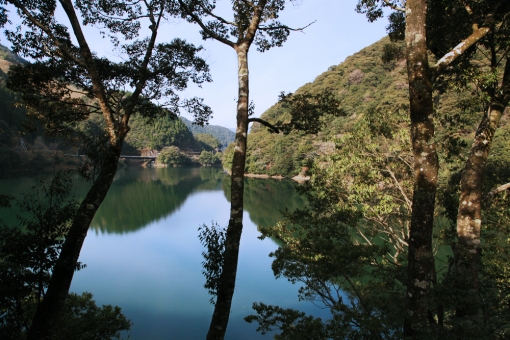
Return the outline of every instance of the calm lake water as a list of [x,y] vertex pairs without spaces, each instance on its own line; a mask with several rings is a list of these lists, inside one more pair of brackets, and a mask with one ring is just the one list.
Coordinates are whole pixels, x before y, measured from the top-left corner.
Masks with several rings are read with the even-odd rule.
[[[217,169],[205,168],[180,168],[146,169],[129,168],[119,171],[104,202],[98,211],[90,229],[79,260],[88,266],[75,274],[71,290],[78,293],[90,291],[98,304],[118,305],[134,324],[129,338],[134,340],[167,339],[204,339],[214,307],[209,302],[210,296],[203,286],[205,279],[202,274],[203,248],[198,239],[198,229],[203,223],[210,224],[214,220],[221,226],[227,226],[230,208],[229,197],[230,178]],[[263,336],[255,331],[257,325],[246,323],[242,318],[253,313],[251,306],[253,302],[262,302],[305,311],[316,316],[327,317],[328,313],[309,302],[297,302],[298,285],[293,285],[285,279],[275,280],[268,255],[278,247],[272,239],[259,240],[257,226],[268,226],[276,222],[285,208],[291,210],[304,205],[304,199],[297,194],[294,182],[259,179],[246,179],[244,227],[241,243],[236,287],[226,340],[272,338],[271,334]],[[32,179],[0,180],[0,192],[15,194],[30,187]],[[77,196],[86,189],[86,183],[77,181]],[[8,220],[13,220],[8,216],[1,216]]]

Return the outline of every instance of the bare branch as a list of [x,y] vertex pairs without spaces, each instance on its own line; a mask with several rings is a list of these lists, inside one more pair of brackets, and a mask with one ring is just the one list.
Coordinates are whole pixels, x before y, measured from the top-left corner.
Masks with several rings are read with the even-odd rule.
[[346,280],[349,284],[355,293],[358,298],[359,301],[361,305],[364,305],[363,297],[362,296],[358,291],[355,285],[351,280],[348,275],[344,275],[346,274],[343,275]]
[[405,9],[392,3],[388,0],[383,0],[383,1],[386,5],[387,6],[391,8],[396,11],[404,12],[405,14]]
[[493,190],[492,190],[488,193],[484,199],[485,200],[491,198],[497,194],[506,190],[510,189],[510,183],[509,183],[502,185]]
[[[162,5],[156,19],[155,20],[153,9],[152,7],[148,7],[150,13],[151,29],[152,32],[148,47],[147,49],[139,71],[139,81],[135,88],[135,90],[132,95],[133,101],[137,100],[145,85],[147,77],[147,71],[150,59],[152,55],[156,43],[156,39],[158,31],[163,15],[164,10],[164,6]],[[127,125],[129,118],[129,116],[125,123]]]
[[[468,37],[461,42],[454,48],[446,54],[431,68],[434,73],[434,77],[454,61],[460,56],[468,49],[475,44],[489,33],[494,22],[494,16],[498,11],[500,6],[502,5],[503,1],[498,1],[494,6],[489,14],[485,18],[482,24],[482,28],[478,28],[478,24],[476,23],[473,24],[473,33]],[[471,8],[468,6],[465,7],[470,15]]]
[[408,198],[399,182],[396,178],[393,172],[388,168],[385,168],[387,169],[382,171],[388,172],[394,181],[401,193],[405,200],[406,204],[410,210],[411,208],[412,210],[412,203],[410,199]]
[[462,1],[462,2],[465,8],[469,15],[472,15],[473,13],[473,11],[470,5],[468,3],[467,4],[465,0]]
[[208,10],[201,4],[200,5],[204,11],[204,12],[213,17],[222,23],[234,26],[236,26],[237,25],[233,22],[228,21],[222,17],[219,16]]
[[285,25],[279,26],[265,27],[267,26],[259,26],[258,29],[264,31],[268,31],[280,29],[287,29],[291,31],[297,31],[301,32],[316,22],[318,21],[316,20],[303,27],[299,28],[292,28]]
[[432,68],[436,75],[453,62],[467,50],[490,32],[490,27],[482,27],[474,32],[460,43],[453,49],[442,57]]
[[197,15],[181,0],[177,0],[180,5],[181,9],[197,23],[204,31],[205,32],[214,39],[215,39],[233,48],[235,48],[235,43],[217,34],[213,31],[209,29]]
[[258,118],[249,118],[248,121],[248,123],[255,122],[259,123],[271,129],[276,133],[278,133],[282,132],[282,126],[276,126],[262,119]]
[[372,243],[365,235],[361,230],[359,227],[356,227],[357,230],[360,236],[366,241],[368,245],[373,245]]
[[98,101],[106,121],[110,138],[116,138],[115,121],[112,111],[109,105],[105,89],[94,60],[93,55],[87,42],[78,18],[75,11],[73,4],[70,0],[59,0],[69,20],[74,33],[80,47],[80,53],[84,60],[85,67],[88,72],[92,82],[93,92]]

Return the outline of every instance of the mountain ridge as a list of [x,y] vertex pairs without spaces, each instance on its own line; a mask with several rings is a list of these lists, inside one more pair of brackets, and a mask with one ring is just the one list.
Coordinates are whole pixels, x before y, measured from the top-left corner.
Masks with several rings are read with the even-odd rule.
[[227,146],[235,140],[235,132],[231,131],[231,129],[222,126],[216,125],[207,125],[201,126],[195,125],[189,120],[184,117],[179,117],[186,125],[193,135],[201,133],[205,134],[209,134],[213,136],[218,139],[222,146],[222,149],[226,148]]

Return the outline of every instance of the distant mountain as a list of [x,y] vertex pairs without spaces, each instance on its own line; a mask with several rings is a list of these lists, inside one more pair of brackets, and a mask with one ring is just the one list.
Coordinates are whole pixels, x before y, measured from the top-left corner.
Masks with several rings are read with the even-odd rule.
[[208,134],[212,135],[219,140],[222,145],[223,150],[231,143],[235,140],[235,133],[229,129],[221,126],[215,125],[209,125],[201,127],[202,126],[193,125],[191,121],[183,117],[180,117],[183,122],[185,123],[188,128],[194,135],[199,133]]
[[13,53],[8,47],[1,45],[0,46],[0,59],[8,61],[15,64],[20,63],[26,63],[28,62],[24,59]]

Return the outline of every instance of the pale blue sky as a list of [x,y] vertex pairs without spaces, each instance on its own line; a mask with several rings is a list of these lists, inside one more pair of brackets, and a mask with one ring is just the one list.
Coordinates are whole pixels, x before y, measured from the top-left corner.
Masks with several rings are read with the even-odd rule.
[[[375,42],[386,35],[387,19],[369,23],[364,15],[355,12],[356,0],[301,0],[298,6],[289,5],[281,14],[280,21],[292,27],[302,27],[316,20],[314,24],[307,28],[304,33],[293,32],[286,43],[281,48],[274,48],[264,53],[257,52],[254,46],[250,51],[249,57],[250,77],[250,98],[255,104],[255,116],[259,116],[276,102],[280,91],[292,92],[308,82],[312,82],[316,77],[327,70],[329,66],[341,63],[346,57]],[[188,27],[184,33],[187,40],[203,45],[206,49],[205,55],[210,66],[213,83],[204,85],[202,89],[189,91],[192,95],[202,96],[213,109],[214,117],[210,123],[227,127],[235,127],[235,115],[237,92],[237,64],[235,50],[216,41],[202,41],[196,27],[191,27],[191,32]],[[170,27],[181,31],[181,27],[188,25],[184,23]],[[227,4],[231,2],[223,0]]]
[[[346,57],[375,42],[386,35],[385,27],[387,23],[386,19],[369,24],[364,15],[355,12],[356,0],[300,0],[298,6],[289,4],[280,16],[280,21],[292,27],[302,27],[316,20],[314,24],[307,28],[304,33],[293,32],[283,47],[272,49],[264,53],[259,53],[254,46],[249,53],[250,79],[250,98],[255,104],[255,116],[259,116],[277,101],[278,95],[281,91],[292,92],[327,70],[329,66],[341,63]],[[214,111],[213,118],[209,123],[231,128],[235,127],[235,115],[237,91],[237,62],[235,52],[232,48],[216,41],[203,41],[199,33],[199,26],[175,19],[165,23],[159,37],[159,41],[169,41],[176,36],[206,48],[202,55],[210,66],[213,82],[204,85],[201,89],[193,86],[185,92],[185,96],[201,96]],[[100,38],[97,29],[86,29],[90,47],[100,55],[115,58],[116,54],[111,50],[108,41]],[[229,10],[230,0],[220,0],[219,12],[228,18],[231,14]],[[6,44],[6,39],[2,38],[1,43]],[[182,114],[191,119],[186,113]]]

